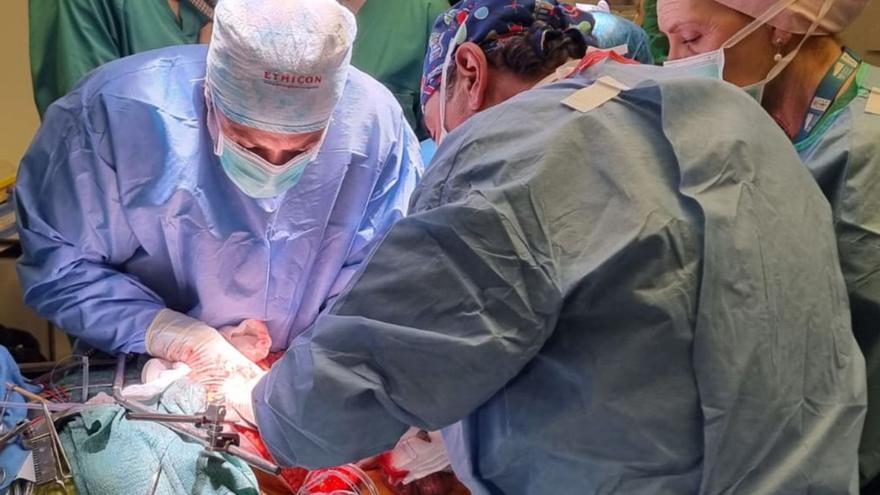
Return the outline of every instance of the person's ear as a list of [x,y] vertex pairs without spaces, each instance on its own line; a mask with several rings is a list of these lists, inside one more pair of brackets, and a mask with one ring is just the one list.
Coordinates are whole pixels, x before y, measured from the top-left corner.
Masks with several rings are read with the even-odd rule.
[[489,63],[483,50],[476,43],[466,42],[459,47],[455,53],[456,75],[455,75],[457,90],[465,93],[468,109],[474,113],[482,110],[486,100],[486,96],[489,85]]
[[777,61],[781,59],[785,53],[784,48],[791,42],[793,37],[792,33],[783,30],[778,28],[773,28],[771,35],[771,41],[776,54],[775,58]]

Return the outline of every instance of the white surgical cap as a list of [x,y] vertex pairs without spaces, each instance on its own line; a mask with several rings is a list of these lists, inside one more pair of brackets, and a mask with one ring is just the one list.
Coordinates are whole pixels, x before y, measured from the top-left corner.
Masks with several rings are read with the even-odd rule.
[[[768,22],[772,26],[794,34],[805,34],[815,20],[823,4],[823,0],[797,0],[781,13]],[[814,34],[835,34],[843,31],[852,23],[867,5],[870,0],[833,0],[833,4],[828,12],[820,22]],[[714,0],[719,3],[754,18],[758,17],[776,3],[774,0]]]
[[212,38],[208,52],[206,82],[214,104],[225,116],[237,123],[258,129],[282,133],[307,133],[325,128],[342,94],[347,78],[352,44],[356,35],[356,23],[353,15],[334,0],[221,0],[216,8]]

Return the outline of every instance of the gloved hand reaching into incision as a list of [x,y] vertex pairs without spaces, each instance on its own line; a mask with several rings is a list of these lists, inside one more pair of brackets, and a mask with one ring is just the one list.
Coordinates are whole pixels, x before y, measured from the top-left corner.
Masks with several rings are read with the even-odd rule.
[[386,484],[395,495],[441,495],[449,492],[456,483],[454,475],[449,472],[449,460],[442,436],[439,432],[427,432],[412,426],[401,438],[392,450],[361,462],[357,464],[365,470],[379,468]]
[[224,381],[231,377],[239,377],[246,380],[260,376],[262,372],[258,366],[239,351],[217,330],[200,321],[171,310],[163,309],[156,316],[147,331],[145,340],[147,352],[152,355],[173,362],[183,362],[192,369],[189,377],[198,382],[207,383]]
[[403,435],[394,448],[386,456],[384,460],[386,465],[382,469],[390,474],[398,475],[403,484],[408,484],[446,469],[450,464],[444,442],[440,432],[428,432],[412,427]]

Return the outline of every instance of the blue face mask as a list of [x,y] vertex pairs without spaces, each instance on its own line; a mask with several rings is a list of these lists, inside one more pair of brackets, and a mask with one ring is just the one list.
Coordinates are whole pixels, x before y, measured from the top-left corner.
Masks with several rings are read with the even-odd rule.
[[307,166],[314,160],[320,145],[316,145],[312,150],[300,154],[284,164],[274,165],[236,143],[227,137],[220,131],[216,153],[227,176],[246,194],[254,198],[269,198],[278,196],[295,186],[301,178]]

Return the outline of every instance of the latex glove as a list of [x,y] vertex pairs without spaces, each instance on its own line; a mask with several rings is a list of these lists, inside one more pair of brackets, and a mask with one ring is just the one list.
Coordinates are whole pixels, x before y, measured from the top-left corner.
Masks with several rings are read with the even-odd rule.
[[[156,399],[173,383],[189,373],[190,369],[187,365],[181,362],[172,363],[160,358],[153,358],[146,362],[141,373],[142,384],[125,387],[122,391],[124,397],[141,401],[147,401]],[[219,387],[220,396],[224,400],[227,407],[227,420],[239,423],[247,423],[249,427],[254,424],[253,410],[250,397],[253,388],[265,372],[261,372],[258,376],[250,379],[237,375],[224,379]],[[250,447],[252,453],[263,455],[252,446],[242,443],[241,448]]]
[[445,470],[450,464],[442,436],[439,432],[432,432],[428,433],[412,427],[401,439],[390,453],[388,472],[399,473],[404,476],[401,481],[405,485],[424,478],[435,473]]
[[261,371],[258,366],[247,358],[236,349],[215,329],[202,322],[172,310],[164,309],[157,314],[146,333],[145,344],[149,354],[173,362],[183,362],[191,368],[190,379],[206,384],[220,383],[230,377],[237,376],[247,379],[260,375]]
[[454,474],[447,472],[438,472],[408,484],[401,482],[389,485],[391,490],[395,495],[447,495],[457,483]]
[[219,330],[222,336],[247,358],[256,363],[265,360],[269,353],[272,342],[268,329],[265,323],[259,320],[253,319],[246,319],[236,326],[232,326],[224,327]]
[[122,390],[122,394],[125,398],[145,402],[155,400],[174,382],[188,375],[192,371],[186,364],[179,362],[173,363],[160,358],[153,358],[146,362],[141,372],[141,384],[129,385]]
[[256,427],[255,415],[253,406],[252,395],[253,390],[258,382],[266,372],[262,371],[256,376],[249,378],[241,376],[234,376],[227,379],[221,387],[221,391],[225,398],[227,408],[230,412],[235,414],[240,419],[252,426]]

